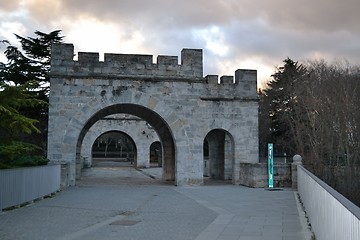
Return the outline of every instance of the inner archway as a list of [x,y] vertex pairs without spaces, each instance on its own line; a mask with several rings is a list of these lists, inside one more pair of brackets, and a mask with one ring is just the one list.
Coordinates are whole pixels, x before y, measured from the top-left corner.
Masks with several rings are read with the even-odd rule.
[[175,177],[176,170],[175,149],[175,145],[173,136],[169,127],[165,120],[157,113],[150,109],[140,105],[134,104],[116,104],[104,108],[95,113],[86,123],[80,133],[77,144],[77,155],[76,159],[80,164],[81,147],[84,137],[89,129],[99,120],[107,116],[120,113],[133,115],[142,119],[149,123],[151,125],[158,135],[161,143],[162,149],[162,158],[163,180],[168,181],[172,181],[176,180],[176,175]]
[[220,129],[214,129],[207,134],[204,140],[203,148],[204,156],[204,177],[216,180],[232,180],[233,176],[234,162],[234,142],[233,138],[230,133],[224,130]]
[[156,166],[161,167],[162,165],[162,147],[160,142],[158,141],[154,141],[150,146],[150,157],[149,155],[150,161],[150,165],[152,166]]
[[106,162],[126,163],[130,163],[132,165],[136,162],[137,154],[136,144],[132,138],[127,134],[123,132],[119,131],[111,131],[102,134],[97,138],[93,144],[92,149],[92,158],[93,166],[101,165],[101,163]]

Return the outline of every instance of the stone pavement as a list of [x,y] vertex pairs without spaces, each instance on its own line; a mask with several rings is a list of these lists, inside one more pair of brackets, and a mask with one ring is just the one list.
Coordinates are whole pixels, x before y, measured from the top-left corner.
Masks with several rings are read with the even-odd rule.
[[301,240],[308,239],[309,234],[303,213],[298,206],[296,195],[293,191],[286,189],[282,191],[269,191],[262,189],[255,189],[218,182],[203,186],[185,187],[176,187],[170,184],[162,183],[159,179],[160,169],[154,168],[139,170],[133,168],[117,166],[109,167],[104,166],[86,170],[83,175],[82,180],[75,186],[60,192],[51,198],[47,198],[21,208],[0,213],[0,239],[4,240],[27,239],[54,239],[59,240],[82,239],[86,240],[99,239],[136,239],[157,240],[161,239],[184,240],[194,239],[199,240],[249,240],[253,239],[282,240]]

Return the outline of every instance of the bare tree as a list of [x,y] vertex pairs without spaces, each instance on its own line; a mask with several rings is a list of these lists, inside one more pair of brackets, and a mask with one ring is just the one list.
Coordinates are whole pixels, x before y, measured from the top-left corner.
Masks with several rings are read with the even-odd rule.
[[[360,193],[353,190],[360,189],[360,175],[358,170],[360,163],[360,113],[358,109],[360,105],[360,66],[353,66],[344,61],[331,64],[327,63],[323,60],[311,61],[300,64],[287,59],[284,66],[279,69],[273,76],[274,80],[266,91],[265,100],[260,100],[260,109],[267,110],[261,104],[270,104],[268,114],[271,137],[278,146],[283,145],[284,149],[291,150],[304,156],[305,164],[317,175],[333,187],[356,203],[360,206]],[[260,139],[265,137],[261,134]],[[260,119],[259,124],[264,121]]]
[[307,64],[308,73],[303,80],[298,82],[296,90],[298,98],[294,113],[292,117],[292,122],[297,133],[301,135],[296,137],[306,142],[306,146],[302,146],[298,143],[297,149],[303,149],[303,154],[307,155],[314,161],[320,161],[327,164],[351,165],[358,162],[359,138],[360,117],[357,109],[359,105],[360,87],[358,68],[347,65],[343,63],[338,63],[330,65],[322,61],[312,61]]

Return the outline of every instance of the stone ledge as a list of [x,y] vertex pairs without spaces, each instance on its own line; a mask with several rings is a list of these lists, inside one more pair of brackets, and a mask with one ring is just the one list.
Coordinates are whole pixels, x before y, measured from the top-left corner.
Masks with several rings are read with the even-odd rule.
[[[240,184],[243,185],[256,188],[263,188],[268,186],[268,174],[267,163],[240,163]],[[274,163],[274,187],[292,187],[291,168],[291,163]]]

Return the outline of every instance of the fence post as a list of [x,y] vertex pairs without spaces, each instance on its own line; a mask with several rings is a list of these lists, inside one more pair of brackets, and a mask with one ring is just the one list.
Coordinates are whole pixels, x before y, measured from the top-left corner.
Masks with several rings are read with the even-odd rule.
[[65,189],[65,188],[69,187],[69,178],[70,164],[67,162],[61,162],[61,179],[60,184],[61,190]]
[[293,158],[293,163],[291,165],[292,182],[292,188],[293,190],[297,190],[298,188],[297,181],[298,183],[297,175],[297,171],[298,165],[301,165],[302,163],[302,157],[299,155],[294,155]]

